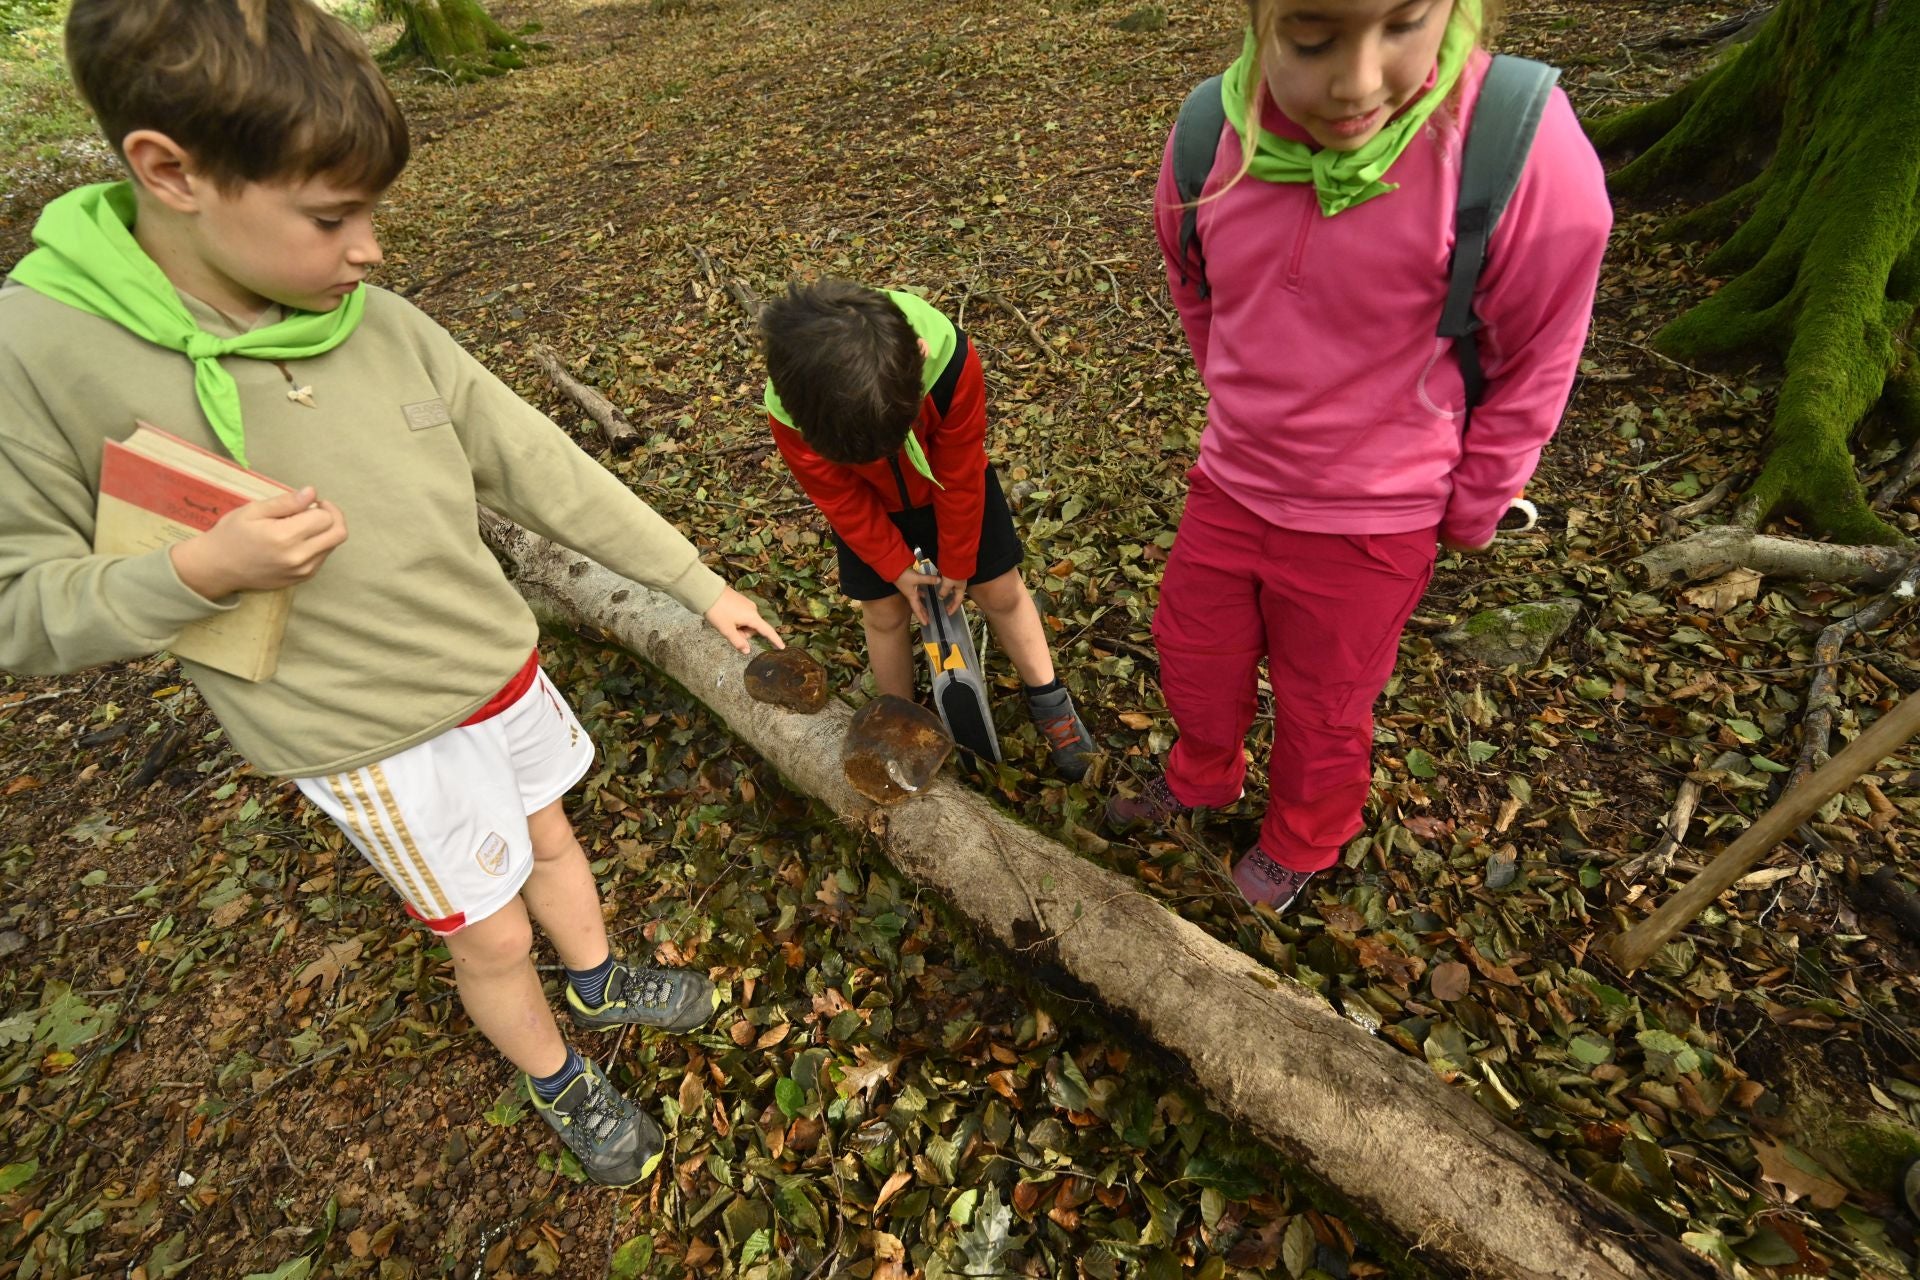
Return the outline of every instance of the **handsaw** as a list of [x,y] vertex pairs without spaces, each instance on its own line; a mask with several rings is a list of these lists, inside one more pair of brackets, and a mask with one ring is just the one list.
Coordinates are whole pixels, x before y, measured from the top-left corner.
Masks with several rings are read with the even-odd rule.
[[[935,707],[954,742],[965,751],[998,764],[1001,759],[984,674],[964,617],[964,596],[948,611],[942,608],[937,586],[927,585],[918,588],[928,622],[920,628],[922,647],[930,667]],[[939,578],[938,568],[915,548],[917,572]]]

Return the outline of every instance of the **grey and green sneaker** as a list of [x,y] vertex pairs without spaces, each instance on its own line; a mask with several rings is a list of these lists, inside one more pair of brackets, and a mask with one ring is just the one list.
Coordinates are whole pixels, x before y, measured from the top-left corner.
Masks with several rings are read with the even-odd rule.
[[605,1186],[626,1187],[650,1175],[659,1162],[665,1145],[661,1132],[649,1117],[620,1094],[593,1061],[587,1059],[582,1074],[575,1078],[552,1104],[546,1102],[528,1085],[535,1109],[554,1129],[591,1179]]
[[671,1032],[687,1032],[708,1022],[720,1004],[719,991],[704,975],[689,970],[646,968],[616,959],[600,1004],[589,1008],[569,982],[565,999],[574,1022],[589,1029],[631,1024],[657,1028]]

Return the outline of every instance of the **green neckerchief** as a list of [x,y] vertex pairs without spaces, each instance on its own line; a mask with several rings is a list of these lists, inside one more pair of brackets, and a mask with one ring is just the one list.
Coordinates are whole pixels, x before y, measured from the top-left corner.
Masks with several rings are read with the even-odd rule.
[[[1330,217],[1398,187],[1382,180],[1422,126],[1455,86],[1477,41],[1479,0],[1456,0],[1440,47],[1436,83],[1356,151],[1339,151],[1315,147],[1258,128],[1249,171],[1254,178],[1270,182],[1312,182],[1324,215]],[[1248,123],[1243,119],[1248,101],[1248,79],[1255,67],[1255,38],[1250,27],[1244,35],[1242,52],[1222,78],[1222,100],[1227,118],[1238,131],[1243,148],[1247,145]]]
[[365,310],[365,289],[357,288],[332,312],[290,311],[278,322],[226,339],[202,330],[167,277],[134,239],[135,197],[129,182],[82,186],[46,205],[31,234],[36,246],[10,273],[14,280],[67,305],[118,324],[145,341],[187,355],[194,363],[196,396],[215,435],[241,465],[247,464],[238,387],[219,359],[227,354],[265,360],[299,360],[319,355],[342,343],[356,328]]
[[[922,387],[923,397],[936,384],[957,352],[958,334],[953,322],[917,295],[900,291],[886,290],[886,294],[900,309],[918,338],[927,343],[928,353],[922,367]],[[917,437],[910,427],[902,447],[911,466],[938,488],[944,488],[934,475]],[[763,406],[776,421],[790,428],[795,425],[769,379],[764,389]]]

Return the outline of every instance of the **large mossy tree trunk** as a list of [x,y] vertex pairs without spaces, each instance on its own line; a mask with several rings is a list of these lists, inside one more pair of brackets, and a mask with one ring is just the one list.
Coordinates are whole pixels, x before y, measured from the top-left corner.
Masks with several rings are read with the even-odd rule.
[[383,9],[404,22],[403,33],[383,57],[389,61],[418,61],[460,78],[496,73],[521,66],[526,43],[505,29],[487,12],[480,0],[383,0]]
[[1778,512],[1797,516],[1811,529],[1847,542],[1897,542],[1899,534],[1870,510],[1850,448],[1857,428],[1878,412],[1908,439],[1920,434],[1920,377],[1911,343],[1920,288],[1920,3],[1915,0],[1783,0],[1753,38],[1669,98],[1598,121],[1589,131],[1601,152],[1632,157],[1610,176],[1615,193],[1633,196],[1679,194],[1704,200],[1664,228],[1671,238],[1721,241],[1703,264],[1708,274],[1727,278],[1716,293],[1657,332],[1655,348],[1682,360],[1707,360],[1757,352],[1774,355],[1785,364],[1769,455],[1742,508],[1744,520],[1755,524]]

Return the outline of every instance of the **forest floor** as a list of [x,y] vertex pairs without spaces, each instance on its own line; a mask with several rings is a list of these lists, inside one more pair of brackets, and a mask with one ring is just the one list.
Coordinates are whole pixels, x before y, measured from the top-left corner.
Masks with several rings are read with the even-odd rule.
[[[1107,842],[1093,830],[1105,787],[1139,785],[1170,740],[1147,626],[1205,412],[1150,230],[1159,152],[1182,94],[1237,48],[1234,5],[1131,10],[1127,0],[970,2],[929,10],[862,0],[537,0],[491,7],[549,44],[523,72],[466,86],[401,71],[417,154],[384,210],[385,284],[412,298],[518,389],[600,447],[528,355],[542,341],[632,415],[649,447],[612,465],[859,697],[860,628],[835,589],[823,527],[769,447],[748,323],[732,284],[769,296],[791,276],[830,272],[919,291],[965,324],[986,365],[992,433],[1067,677],[1107,757],[1086,786],[1055,781],[1001,671],[1005,766],[977,780],[1004,807],[1144,884],[1175,910],[1307,983],[1517,1127],[1577,1174],[1709,1255],[1754,1274],[1907,1275],[1917,1250],[1898,1175],[1920,1150],[1920,943],[1861,891],[1882,863],[1911,891],[1920,766],[1910,752],[1823,812],[1818,845],[1788,844],[1632,978],[1611,969],[1600,942],[1645,912],[1760,810],[1793,760],[1814,635],[1857,602],[1844,590],[1770,582],[1683,593],[1637,580],[1630,559],[1662,539],[1661,514],[1750,469],[1772,405],[1767,371],[1678,368],[1645,347],[1646,334],[1706,290],[1693,248],[1655,242],[1656,211],[1621,209],[1582,379],[1531,491],[1550,518],[1478,559],[1444,558],[1380,708],[1369,827],[1303,911],[1279,922],[1244,908],[1223,869],[1258,827],[1261,770],[1243,805],[1166,839]],[[625,1193],[587,1186],[454,1001],[445,949],[407,921],[377,875],[289,788],[246,769],[170,658],[0,686],[0,1276],[914,1276],[1370,1276],[1420,1267],[1210,1113],[1168,1064],[1090,1009],[1023,982],[853,834],[822,815],[678,689],[593,636],[551,635],[545,657],[602,751],[571,803],[623,949],[712,972],[727,996],[717,1023],[693,1037],[596,1036],[583,1045],[661,1115],[672,1145],[659,1175]],[[1684,1],[1602,6],[1521,2],[1501,44],[1555,62],[1583,114],[1653,98],[1711,54],[1687,38],[1734,10]],[[25,125],[0,143],[0,263],[15,261],[44,199],[112,171],[45,70],[46,41],[0,60]],[[1436,645],[1436,632],[1484,607],[1577,599],[1581,620],[1534,669],[1480,669]],[[1920,684],[1920,637],[1907,610],[1846,655],[1841,737]],[[1690,840],[1666,877],[1626,877],[1693,771],[1706,785]]]

